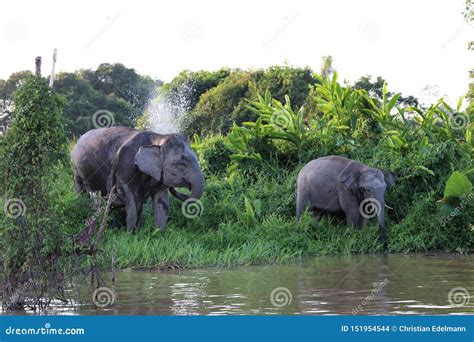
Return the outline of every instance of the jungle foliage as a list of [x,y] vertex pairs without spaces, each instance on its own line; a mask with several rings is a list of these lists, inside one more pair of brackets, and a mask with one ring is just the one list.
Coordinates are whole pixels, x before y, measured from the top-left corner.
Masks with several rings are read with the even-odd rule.
[[[113,113],[115,125],[134,126],[138,117],[143,113],[149,100],[153,95],[156,87],[163,82],[154,80],[147,76],[140,75],[133,69],[127,68],[121,64],[113,64],[103,63],[95,70],[80,70],[73,73],[63,72],[57,74],[55,79],[54,90],[63,97],[64,103],[62,113],[65,127],[69,138],[76,139],[85,132],[94,128],[92,118],[95,113],[104,109]],[[28,71],[14,73],[6,80],[0,80],[0,131],[5,131],[9,124],[14,106],[13,98],[16,92],[32,74]]]
[[[184,99],[184,131],[188,134],[192,146],[197,153],[206,176],[206,190],[202,199],[203,211],[199,217],[190,220],[182,215],[180,202],[171,198],[169,228],[164,234],[153,228],[150,204],[144,210],[145,223],[139,234],[131,235],[122,228],[107,230],[100,258],[109,261],[113,249],[118,267],[179,267],[284,262],[307,256],[331,254],[374,253],[383,250],[378,241],[376,223],[359,231],[346,227],[344,220],[337,216],[325,215],[319,223],[307,214],[299,225],[295,221],[295,182],[299,171],[309,160],[332,154],[343,155],[375,167],[392,171],[398,176],[398,183],[387,193],[387,204],[393,208],[387,212],[389,252],[455,251],[459,253],[470,253],[474,248],[472,189],[473,176],[472,153],[473,112],[463,107],[463,99],[452,106],[441,99],[427,108],[422,107],[412,97],[390,92],[382,79],[363,78],[354,85],[340,82],[336,72],[330,72],[324,77],[306,68],[295,68],[285,65],[262,70],[183,71],[171,82],[158,85],[156,95],[182,109]],[[55,86],[65,105],[61,119],[70,138],[90,128],[90,117],[96,109],[107,109],[115,114],[115,124],[135,125],[138,119],[146,123],[146,113],[138,118],[137,113],[147,105],[143,95],[140,100],[128,97],[122,82],[111,81],[103,74],[112,73],[113,68],[106,67],[100,73],[82,72],[61,75]],[[80,231],[90,214],[87,196],[74,193],[72,172],[69,165],[59,162],[49,174],[57,177],[41,177],[48,189],[47,198],[57,218],[51,227],[70,234]],[[37,127],[21,127],[22,132],[41,129]],[[81,126],[77,116],[84,116],[87,123]],[[12,159],[4,159],[19,167],[23,165]],[[17,130],[14,119],[8,132]],[[103,78],[99,86],[92,83]]]
[[64,276],[61,257],[70,253],[67,241],[63,240],[63,226],[62,217],[55,209],[59,199],[53,196],[55,190],[58,165],[67,163],[67,140],[62,118],[62,99],[50,89],[47,81],[40,77],[28,76],[14,96],[15,105],[9,127],[4,137],[0,141],[0,173],[2,180],[1,186],[3,197],[2,203],[3,214],[0,218],[1,229],[0,233],[1,259],[3,263],[4,277],[3,305],[10,309],[37,309],[46,307],[51,300],[59,298],[64,292]]

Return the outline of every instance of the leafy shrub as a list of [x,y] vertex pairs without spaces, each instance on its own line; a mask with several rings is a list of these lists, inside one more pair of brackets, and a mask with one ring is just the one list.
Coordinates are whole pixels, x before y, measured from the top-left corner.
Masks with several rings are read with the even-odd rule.
[[201,167],[207,174],[220,174],[225,172],[231,161],[230,157],[232,152],[227,145],[227,141],[225,137],[221,135],[210,136],[203,140],[201,140],[196,134],[194,143],[192,146],[199,156]]
[[[15,105],[11,125],[2,141],[0,164],[0,172],[4,180],[5,202],[5,215],[2,219],[1,248],[6,280],[4,303],[6,307],[20,309],[27,306],[35,309],[45,307],[52,298],[63,291],[62,284],[63,273],[60,264],[61,256],[68,251],[64,243],[60,222],[54,214],[53,200],[50,196],[50,190],[57,170],[55,166],[60,161],[66,160],[66,136],[61,119],[62,102],[59,96],[49,88],[48,82],[40,77],[30,77],[17,91],[14,99]],[[31,291],[14,296],[16,290],[27,282],[31,284]]]

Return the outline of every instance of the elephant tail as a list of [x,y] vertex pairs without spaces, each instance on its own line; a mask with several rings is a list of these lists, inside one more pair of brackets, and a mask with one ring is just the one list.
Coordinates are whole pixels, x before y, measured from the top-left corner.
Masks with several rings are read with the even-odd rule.
[[307,205],[307,201],[306,197],[301,194],[301,193],[297,191],[296,206],[296,219],[297,223],[299,223],[302,215],[306,209]]
[[116,175],[118,164],[118,160],[117,158],[113,161],[112,166],[107,182],[107,190],[109,193],[114,186],[115,186],[117,191],[118,191],[118,187],[117,182]]

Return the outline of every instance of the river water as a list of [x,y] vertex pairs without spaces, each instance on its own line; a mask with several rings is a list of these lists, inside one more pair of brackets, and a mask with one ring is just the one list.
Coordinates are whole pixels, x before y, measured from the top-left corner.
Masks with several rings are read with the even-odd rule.
[[117,273],[113,289],[115,303],[102,309],[90,304],[80,305],[72,309],[68,307],[54,308],[50,314],[95,315],[348,315],[354,314],[369,315],[442,314],[474,314],[474,294],[474,257],[438,255],[427,256],[413,255],[380,255],[376,256],[321,257],[290,265],[253,266],[230,268],[211,268],[174,271],[122,271]]

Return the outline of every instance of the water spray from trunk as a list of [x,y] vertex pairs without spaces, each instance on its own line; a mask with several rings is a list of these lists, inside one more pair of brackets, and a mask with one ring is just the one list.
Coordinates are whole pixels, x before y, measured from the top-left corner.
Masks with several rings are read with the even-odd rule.
[[191,106],[191,96],[194,88],[192,83],[189,82],[182,85],[175,91],[171,93],[165,92],[160,88],[156,97],[150,101],[146,111],[148,117],[147,122],[147,128],[157,133],[164,134],[182,132],[184,128],[183,126],[185,117]]

